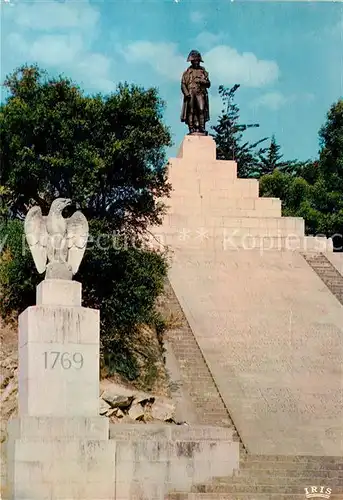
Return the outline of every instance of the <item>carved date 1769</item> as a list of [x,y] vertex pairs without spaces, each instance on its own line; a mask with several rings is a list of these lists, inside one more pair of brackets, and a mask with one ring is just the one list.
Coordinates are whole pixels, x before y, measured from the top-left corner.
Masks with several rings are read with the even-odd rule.
[[48,352],[44,352],[45,369],[53,369],[60,365],[62,369],[67,370],[72,368],[77,369],[82,369],[84,361],[82,353],[77,352],[73,353],[53,351]]

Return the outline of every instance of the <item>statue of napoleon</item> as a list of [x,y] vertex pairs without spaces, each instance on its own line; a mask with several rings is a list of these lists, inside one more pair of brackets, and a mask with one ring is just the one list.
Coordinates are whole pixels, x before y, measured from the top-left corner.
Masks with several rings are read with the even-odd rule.
[[207,90],[211,85],[207,71],[199,64],[203,61],[200,53],[196,50],[192,50],[189,55],[187,61],[191,63],[191,66],[183,73],[181,83],[181,89],[184,97],[181,118],[181,122],[185,122],[189,128],[189,134],[207,135],[205,128],[205,123],[210,120],[209,111],[209,103]]

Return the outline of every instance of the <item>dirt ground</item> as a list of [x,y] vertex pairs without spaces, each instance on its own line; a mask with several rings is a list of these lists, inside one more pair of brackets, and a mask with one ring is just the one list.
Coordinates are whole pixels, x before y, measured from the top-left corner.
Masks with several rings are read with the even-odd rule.
[[3,498],[4,492],[3,490],[6,471],[5,453],[6,455],[5,445],[7,434],[6,428],[8,419],[17,412],[17,398],[18,390],[17,380],[18,358],[17,329],[17,325],[5,326],[0,320],[0,410],[0,498]]

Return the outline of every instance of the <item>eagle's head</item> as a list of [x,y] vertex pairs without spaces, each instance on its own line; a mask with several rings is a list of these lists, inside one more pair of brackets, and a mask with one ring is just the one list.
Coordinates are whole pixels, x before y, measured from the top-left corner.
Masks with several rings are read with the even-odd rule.
[[57,214],[62,214],[62,211],[68,206],[72,204],[72,200],[65,198],[56,198],[52,203],[50,211],[53,212]]

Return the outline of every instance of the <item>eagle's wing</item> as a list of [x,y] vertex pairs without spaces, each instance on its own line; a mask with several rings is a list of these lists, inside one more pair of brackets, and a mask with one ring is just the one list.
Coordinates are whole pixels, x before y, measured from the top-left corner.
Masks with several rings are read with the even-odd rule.
[[68,252],[68,259],[67,263],[71,266],[73,274],[75,274],[78,270],[84,254],[86,247],[89,233],[89,229],[88,222],[86,218],[80,211],[76,211],[67,221],[67,230]]
[[24,229],[26,238],[35,264],[38,272],[40,274],[44,272],[46,268],[47,256],[47,232],[45,220],[39,206],[34,206],[27,213],[24,223]]

